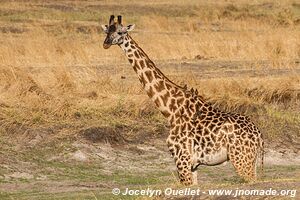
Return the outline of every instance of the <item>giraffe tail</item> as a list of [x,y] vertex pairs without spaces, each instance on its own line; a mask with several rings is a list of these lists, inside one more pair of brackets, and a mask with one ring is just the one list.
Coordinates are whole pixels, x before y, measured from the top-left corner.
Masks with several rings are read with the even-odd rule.
[[263,179],[264,175],[264,153],[265,155],[264,146],[264,141],[261,141],[261,146],[260,150],[261,156],[260,154],[261,158],[261,164],[260,168],[261,172],[261,176]]

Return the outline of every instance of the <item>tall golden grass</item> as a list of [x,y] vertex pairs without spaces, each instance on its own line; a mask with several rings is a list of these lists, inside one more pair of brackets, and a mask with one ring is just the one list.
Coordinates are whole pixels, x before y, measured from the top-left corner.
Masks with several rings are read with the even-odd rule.
[[[279,1],[271,4],[265,1],[256,1],[251,3],[244,1],[229,3],[225,1],[214,1],[210,2],[192,1],[151,1],[124,1],[116,2],[72,1],[71,5],[66,1],[56,1],[52,3],[40,1],[14,2],[8,1],[0,4],[0,10],[7,14],[0,15],[0,119],[3,126],[15,124],[30,126],[40,126],[60,124],[86,125],[99,124],[130,123],[142,115],[157,122],[162,120],[145,94],[122,52],[117,46],[106,51],[101,47],[105,35],[101,33],[97,19],[101,19],[100,23],[105,23],[112,9],[117,5],[124,17],[125,23],[136,23],[136,29],[131,35],[155,62],[164,63],[198,62],[196,58],[207,59],[212,66],[216,62],[240,61],[243,68],[265,70],[266,75],[270,69],[286,69],[295,74],[266,77],[254,77],[246,76],[214,78],[198,78],[197,74],[201,76],[201,71],[182,68],[174,70],[171,63],[163,71],[174,80],[179,83],[183,82],[200,90],[202,95],[218,106],[226,110],[253,113],[253,108],[272,105],[299,108],[299,90],[300,80],[298,75],[300,51],[299,9],[295,1]],[[222,68],[215,70],[216,74],[222,74]],[[196,74],[193,79],[185,79],[192,74]]]

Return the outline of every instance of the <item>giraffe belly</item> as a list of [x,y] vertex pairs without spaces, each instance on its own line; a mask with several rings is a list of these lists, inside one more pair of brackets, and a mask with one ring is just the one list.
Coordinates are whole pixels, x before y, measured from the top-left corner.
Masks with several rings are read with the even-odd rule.
[[[210,153],[206,155],[202,158],[199,156],[197,156],[197,160],[196,165],[210,165],[210,166],[222,164],[224,162],[228,160],[227,149],[225,148],[220,148],[220,150]],[[201,153],[198,153],[198,155],[201,155]]]
[[208,157],[206,163],[208,165],[216,165],[221,164],[226,161],[228,160],[227,149],[225,148],[221,148],[219,151],[215,152],[212,154],[208,155]]

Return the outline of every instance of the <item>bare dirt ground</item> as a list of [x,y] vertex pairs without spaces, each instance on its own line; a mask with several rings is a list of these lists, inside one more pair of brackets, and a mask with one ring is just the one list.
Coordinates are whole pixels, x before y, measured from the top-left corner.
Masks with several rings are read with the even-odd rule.
[[[166,133],[145,133],[141,132],[129,138],[126,130],[116,130],[100,127],[95,127],[81,132],[71,138],[67,136],[73,131],[59,128],[55,133],[48,130],[37,130],[25,132],[19,141],[9,141],[9,137],[2,136],[0,157],[2,161],[1,168],[3,175],[1,179],[1,198],[16,199],[89,199],[95,197],[99,199],[105,198],[112,199],[111,190],[116,187],[123,189],[127,187],[144,189],[149,188],[164,188],[168,187],[177,188],[182,187],[177,183],[176,168],[165,145]],[[286,189],[299,189],[300,162],[299,147],[292,150],[287,148],[273,149],[267,149],[265,157],[265,173],[256,184],[243,183],[235,173],[230,163],[212,167],[199,167],[198,172],[199,187],[201,190],[216,189],[267,189],[271,188],[279,190]],[[209,195],[201,195],[198,199],[206,199]],[[215,199],[232,199],[225,196]],[[119,138],[127,138],[126,141]]]
[[[86,127],[68,126],[53,126],[46,128],[29,128],[16,123],[15,128],[1,129],[0,144],[0,193],[1,199],[129,199],[144,198],[140,196],[112,196],[111,191],[114,187],[123,190],[127,187],[133,189],[162,188],[183,188],[178,183],[175,165],[167,149],[165,142],[167,136],[168,128],[166,124],[160,124],[153,130],[124,126],[107,127],[99,126]],[[212,167],[199,167],[198,172],[199,185],[194,187],[202,190],[217,189],[274,189],[278,190],[289,189],[300,189],[300,148],[299,127],[289,129],[287,125],[286,133],[279,138],[266,138],[265,170],[263,178],[258,170],[259,180],[255,183],[244,183],[235,173],[230,163]],[[166,72],[171,65],[174,73],[178,70],[195,71],[195,77],[204,79],[228,77],[271,76],[285,76],[290,74],[299,73],[300,68],[288,69],[256,69],[251,67],[251,62],[244,63],[240,62],[196,61],[184,60],[180,63],[168,62],[158,62],[162,70]],[[211,196],[203,194],[197,197],[161,196],[155,198],[162,199],[232,199],[232,196]],[[276,196],[262,197],[256,196],[251,199],[289,199],[291,196]],[[132,77],[125,77],[128,81],[136,83],[136,78],[133,73]],[[236,199],[246,199],[242,195]],[[288,133],[298,133],[298,135]]]

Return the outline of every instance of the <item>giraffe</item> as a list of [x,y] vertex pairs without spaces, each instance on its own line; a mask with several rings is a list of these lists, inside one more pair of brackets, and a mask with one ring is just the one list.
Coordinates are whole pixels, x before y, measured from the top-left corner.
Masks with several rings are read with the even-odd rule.
[[122,17],[119,15],[116,23],[114,18],[111,14],[108,25],[101,25],[106,35],[102,48],[107,49],[112,45],[117,45],[122,49],[137,75],[139,80],[150,99],[152,100],[160,112],[166,117],[170,127],[169,135],[166,141],[169,150],[175,162],[180,182],[185,185],[197,184],[197,168],[202,165],[211,166],[218,165],[226,161],[230,161],[234,167],[238,175],[242,177],[245,181],[256,181],[256,169],[257,159],[261,154],[261,166],[263,166],[263,149],[264,143],[261,132],[248,117],[235,113],[228,113],[221,111],[205,101],[203,97],[199,95],[197,90],[192,89],[188,90],[187,87],[182,87],[176,84],[166,77],[155,65],[148,56],[131,37],[128,32],[133,30],[135,25],[122,26]]

